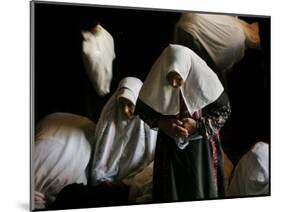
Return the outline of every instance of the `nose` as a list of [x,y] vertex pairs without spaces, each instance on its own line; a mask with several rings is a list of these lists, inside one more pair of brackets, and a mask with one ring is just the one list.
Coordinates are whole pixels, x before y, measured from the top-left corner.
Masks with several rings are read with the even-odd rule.
[[131,111],[129,106],[127,105],[125,105],[123,109],[124,114],[129,118],[131,117]]
[[177,80],[173,79],[172,81],[172,85],[175,89],[177,86]]
[[128,105],[125,105],[124,107],[124,111],[126,114],[130,112]]

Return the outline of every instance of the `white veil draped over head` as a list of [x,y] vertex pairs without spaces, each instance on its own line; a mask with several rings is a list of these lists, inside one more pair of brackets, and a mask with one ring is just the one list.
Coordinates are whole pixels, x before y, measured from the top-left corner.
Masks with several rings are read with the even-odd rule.
[[227,191],[227,196],[232,197],[246,196],[255,195],[268,195],[269,193],[269,145],[264,142],[257,142],[239,161],[235,168],[234,172]]
[[[217,69],[221,71],[225,71],[229,69],[236,63],[243,58],[244,54],[245,48],[257,48],[260,43],[259,32],[257,23],[249,24],[235,16],[225,15],[206,14],[192,13],[184,13],[176,25],[176,29],[178,27],[191,34],[194,38],[194,39],[198,40],[203,47],[207,52],[214,62]],[[177,39],[177,33],[181,33],[176,30],[175,39]]]
[[36,127],[35,141],[33,155],[34,181],[35,192],[34,196],[35,200],[35,207],[39,209],[45,208],[47,204],[54,202],[58,193],[66,186],[73,183],[87,183],[86,172],[86,168],[90,159],[91,149],[91,142],[93,141],[95,126],[90,120],[84,117],[67,113],[54,113],[43,118]]
[[95,143],[93,159],[91,169],[91,182],[95,185],[103,181],[118,181],[133,177],[137,173],[149,164],[153,160],[157,135],[157,131],[151,130],[149,126],[142,121],[138,116],[134,116],[130,119],[126,118],[122,112],[117,99],[121,96],[130,100],[135,106],[142,83],[139,79],[132,77],[127,77],[120,82],[118,88],[103,108],[102,112],[96,127],[95,136]]
[[84,59],[85,68],[96,91],[99,96],[104,96],[110,92],[110,86],[112,78],[112,65],[115,58],[114,41],[112,37],[109,32],[104,29],[101,25],[97,25],[99,30],[94,33],[87,31],[82,31],[82,35],[84,39],[82,45],[83,61]]
[[[204,61],[191,50],[189,48],[179,45],[170,44],[161,54],[153,65],[150,72],[145,80],[145,81],[140,92],[139,98],[146,104],[156,111],[164,115],[177,115],[180,111],[180,104],[179,96],[181,92],[189,113],[192,114],[213,102],[221,95],[224,89],[216,74],[210,69]],[[185,82],[180,88],[174,88],[168,84],[166,77],[169,72],[176,71]]]

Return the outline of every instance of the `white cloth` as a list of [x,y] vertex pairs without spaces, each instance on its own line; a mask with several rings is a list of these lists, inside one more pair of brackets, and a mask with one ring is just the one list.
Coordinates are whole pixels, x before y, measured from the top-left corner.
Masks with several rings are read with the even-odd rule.
[[35,206],[37,208],[45,208],[45,203],[49,204],[53,202],[58,194],[66,185],[74,183],[81,183],[86,184],[87,180],[85,171],[90,159],[91,149],[90,143],[93,141],[95,126],[90,120],[84,117],[72,114],[64,113],[55,113],[47,116],[41,121],[39,123],[36,128],[35,141],[33,152],[33,159],[35,194],[34,192]]
[[[150,72],[145,80],[145,81],[140,92],[139,98],[154,110],[164,115],[177,115],[180,111],[180,92],[181,92],[189,113],[192,114],[213,102],[220,96],[223,91],[223,87],[217,76],[198,55],[188,48],[180,45],[174,45],[170,44],[161,54],[152,67]],[[169,72],[176,71],[185,81],[183,85],[179,88],[174,88],[168,84],[166,77]]]
[[229,69],[236,63],[243,58],[245,49],[247,47],[257,47],[260,42],[258,31],[258,27],[257,23],[251,25],[240,19],[238,17],[225,15],[204,14],[194,13],[184,13],[176,25],[176,30],[175,39],[178,33],[177,28],[178,27],[189,33],[197,40],[198,40],[203,47],[207,52],[214,62],[216,69],[223,72]]
[[264,195],[269,194],[269,144],[262,142],[258,142],[252,147],[250,151],[245,154],[240,160],[235,168],[234,173],[232,178],[227,192],[227,196],[232,197],[243,196],[260,195]]
[[88,31],[82,31],[82,33],[84,40],[82,44],[82,48],[83,58],[86,70],[94,87],[96,91],[99,96],[104,96],[110,92],[110,86],[112,78],[112,64],[115,57],[114,45],[114,41],[110,33],[105,30],[102,26],[98,25],[100,30],[94,34]]
[[120,97],[119,91],[124,89],[129,89],[134,96],[134,99],[129,99],[134,105],[143,82],[138,79],[133,77],[127,77],[120,82],[116,91],[104,107],[96,127],[95,138],[95,149],[91,171],[92,183],[95,185],[103,181],[117,181],[132,177],[133,176],[145,167],[153,160],[155,147],[156,143],[157,131],[151,130],[148,125],[143,122],[137,115],[130,119],[126,118],[120,109],[120,107],[117,99]]

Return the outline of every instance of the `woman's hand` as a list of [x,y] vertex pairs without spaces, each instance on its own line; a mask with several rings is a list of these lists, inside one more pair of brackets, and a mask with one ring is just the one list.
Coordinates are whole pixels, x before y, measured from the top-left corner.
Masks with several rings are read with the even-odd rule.
[[170,119],[163,119],[159,121],[158,125],[161,130],[169,136],[172,137],[187,137],[189,135],[188,130],[184,128],[183,124],[184,124],[183,122],[177,119],[172,118]]
[[196,132],[197,129],[196,122],[194,119],[190,118],[183,118],[182,121],[183,125],[182,123],[182,127],[184,127],[187,131],[189,135],[190,135]]

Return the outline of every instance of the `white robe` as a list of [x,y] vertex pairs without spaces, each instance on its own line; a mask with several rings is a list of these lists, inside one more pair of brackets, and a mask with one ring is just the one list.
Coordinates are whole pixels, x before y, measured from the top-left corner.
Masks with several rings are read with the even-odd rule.
[[[176,25],[176,29],[178,27],[191,34],[195,39],[199,41],[202,46],[207,52],[212,59],[216,67],[216,69],[223,72],[230,69],[232,66],[243,58],[245,49],[248,47],[255,48],[259,46],[260,40],[258,32],[258,23],[249,24],[235,16],[221,15],[208,14],[190,13],[184,13]],[[180,32],[176,30],[175,39]]]
[[248,196],[255,195],[269,195],[269,144],[262,142],[258,142],[252,147],[250,151],[245,154],[239,161],[235,169],[227,192],[227,196],[230,197]]
[[104,107],[101,115],[97,124],[95,135],[95,147],[91,170],[92,185],[93,183],[95,185],[103,181],[112,181],[127,180],[131,178],[149,164],[153,160],[156,142],[157,131],[151,130],[148,125],[143,122],[138,116],[135,116],[130,120],[125,117],[120,109],[120,107],[117,99],[120,97],[120,89],[123,88],[130,90],[128,97],[131,102],[135,105],[142,83],[139,79],[131,77],[127,77],[120,82],[116,91]]
[[35,206],[37,208],[46,208],[45,204],[49,204],[53,202],[60,191],[69,184],[76,183],[87,184],[86,172],[86,168],[90,159],[91,149],[91,142],[93,142],[95,124],[85,117],[67,113],[55,113],[45,117],[44,119],[40,121],[36,128],[35,141],[33,151],[33,156],[32,160],[33,164],[34,182],[34,196],[37,200]]
[[102,26],[98,25],[101,30],[93,34],[88,31],[82,31],[82,33],[84,40],[82,44],[82,48],[83,58],[86,70],[94,87],[96,91],[99,96],[104,96],[110,92],[110,86],[112,78],[112,63],[115,58],[114,45],[114,41],[110,33],[105,30]]

